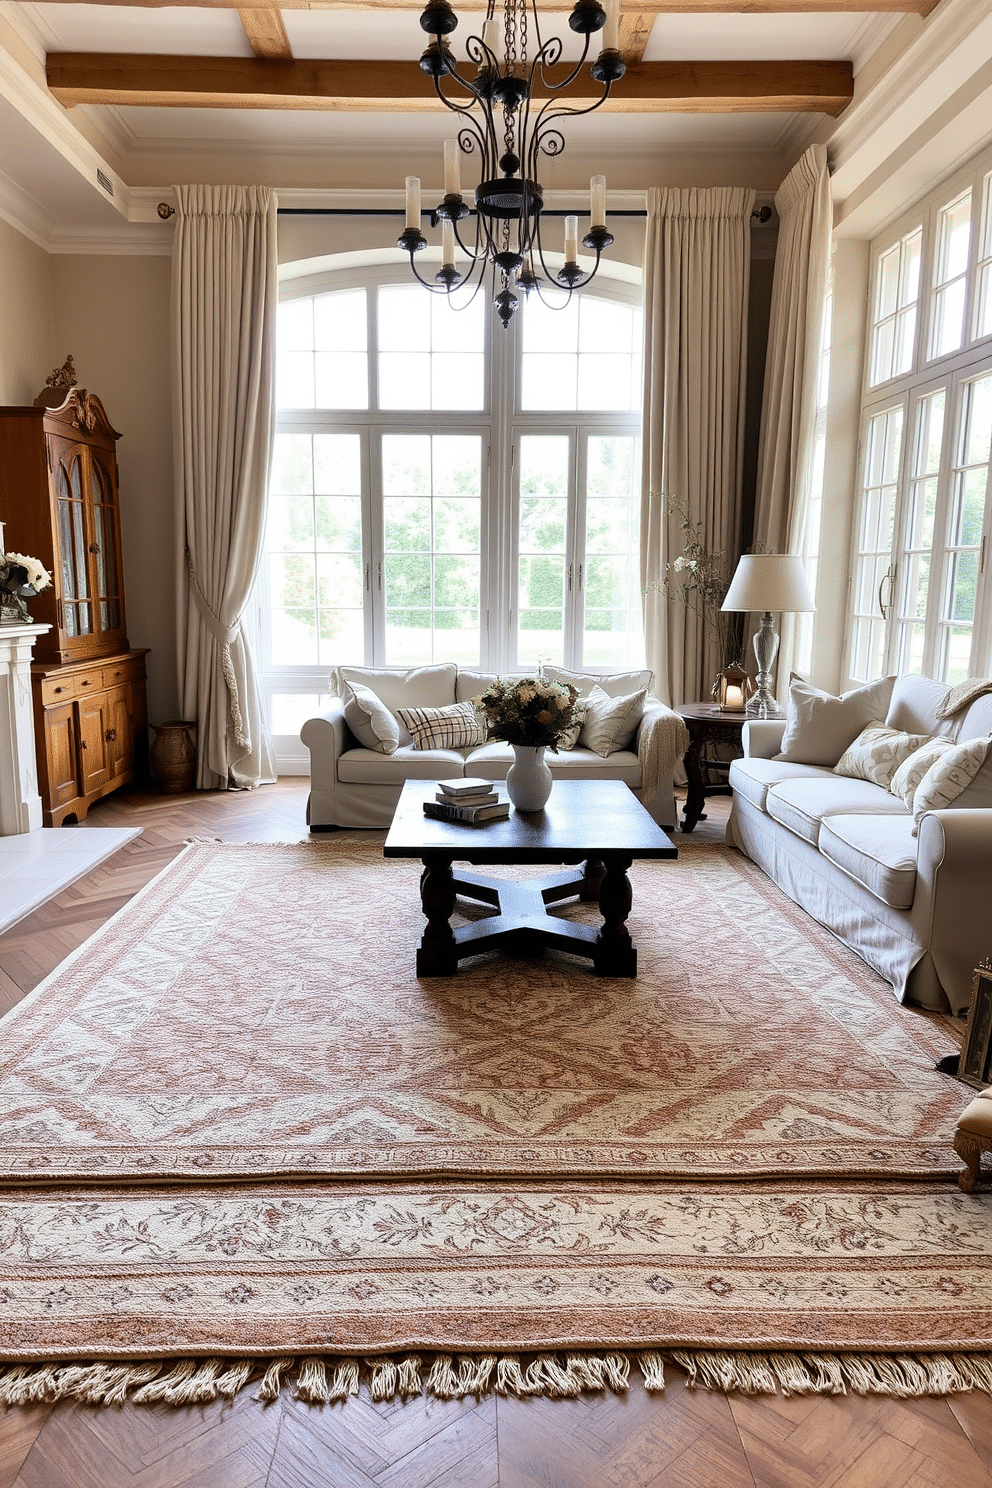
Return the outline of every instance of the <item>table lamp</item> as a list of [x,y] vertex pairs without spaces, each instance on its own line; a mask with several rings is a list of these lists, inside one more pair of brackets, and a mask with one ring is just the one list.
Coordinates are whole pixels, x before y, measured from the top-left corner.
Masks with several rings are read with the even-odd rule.
[[741,557],[721,608],[725,611],[762,613],[761,625],[754,637],[754,649],[758,668],[756,690],[746,703],[746,717],[761,719],[780,717],[782,710],[771,690],[772,674],[780,640],[774,621],[774,613],[814,612],[815,603],[801,559],[791,555],[769,554],[747,554]]

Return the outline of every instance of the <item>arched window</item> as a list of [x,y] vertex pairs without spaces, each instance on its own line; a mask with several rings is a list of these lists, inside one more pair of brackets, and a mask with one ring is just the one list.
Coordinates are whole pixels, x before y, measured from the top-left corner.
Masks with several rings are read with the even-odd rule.
[[642,320],[636,286],[606,282],[598,295],[585,290],[560,311],[529,301],[506,332],[496,323],[484,293],[460,312],[389,269],[294,278],[283,284],[278,327],[278,420],[269,505],[266,560],[258,588],[261,676],[284,769],[301,723],[322,705],[329,669],[340,662],[405,667],[445,660],[500,671],[552,662],[583,670],[624,668],[642,661],[638,550]]

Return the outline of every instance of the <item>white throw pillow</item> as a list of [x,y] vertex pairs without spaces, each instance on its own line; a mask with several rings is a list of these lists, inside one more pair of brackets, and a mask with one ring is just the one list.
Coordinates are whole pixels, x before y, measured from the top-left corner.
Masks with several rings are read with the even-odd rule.
[[441,749],[454,749],[478,746],[485,742],[486,732],[472,703],[464,702],[441,708],[399,708],[399,717],[410,732],[414,748],[418,750]]
[[925,812],[950,807],[957,809],[976,807],[987,809],[992,803],[992,736],[985,736],[955,745],[938,757],[921,781],[915,793],[913,808],[914,833]]
[[895,680],[894,676],[883,678],[837,697],[824,692],[794,675],[790,684],[789,713],[779,758],[792,762],[833,768],[860,732],[874,720],[885,717]]
[[916,790],[931,767],[941,755],[954,747],[953,740],[941,737],[931,737],[922,746],[904,760],[893,776],[889,786],[890,793],[902,799],[905,805],[912,811]]
[[928,736],[908,733],[887,727],[879,721],[875,721],[862,731],[848,747],[834,768],[834,773],[848,777],[865,779],[889,791],[893,776],[901,764],[927,742]]
[[652,685],[653,673],[648,669],[606,674],[587,674],[552,665],[545,665],[541,671],[546,680],[573,685],[582,697],[586,697],[597,687],[611,697],[620,697],[641,689],[649,691]]
[[396,719],[389,710],[371,690],[357,682],[344,682],[341,691],[345,720],[352,734],[363,747],[387,755],[393,754],[399,745],[399,729]]
[[611,697],[597,685],[585,700],[585,713],[578,741],[603,758],[626,748],[631,741],[642,718],[646,689],[625,696]]
[[566,734],[558,742],[558,751],[574,749],[579,740],[586,713],[586,699],[580,697],[576,701],[573,708],[573,722]]

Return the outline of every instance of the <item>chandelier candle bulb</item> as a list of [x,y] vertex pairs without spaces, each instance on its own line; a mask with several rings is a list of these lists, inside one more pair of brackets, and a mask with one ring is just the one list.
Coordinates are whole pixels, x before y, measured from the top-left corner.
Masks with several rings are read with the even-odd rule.
[[454,268],[455,250],[454,225],[450,219],[442,219],[441,225],[442,231],[442,267],[449,268]]
[[[605,0],[606,19],[603,29],[603,50],[618,50],[619,34],[619,0]],[[603,225],[595,221],[593,225]]]
[[447,139],[444,143],[444,191],[446,196],[460,196],[460,176],[459,147],[456,139]]
[[485,47],[497,58],[499,57],[499,49],[501,25],[499,20],[494,16],[486,20],[483,27],[482,40]]
[[406,178],[406,215],[405,224],[407,229],[420,229],[421,207],[421,193],[420,178],[411,176]]
[[605,227],[606,217],[606,179],[604,175],[596,175],[590,179],[590,227]]
[[564,255],[566,264],[574,264],[577,260],[578,232],[578,216],[568,214],[565,218],[564,231],[565,235],[564,246]]

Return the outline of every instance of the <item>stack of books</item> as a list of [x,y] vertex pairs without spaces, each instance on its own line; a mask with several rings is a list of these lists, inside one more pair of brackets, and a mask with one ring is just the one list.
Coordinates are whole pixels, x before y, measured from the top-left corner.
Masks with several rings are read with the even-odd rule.
[[426,817],[449,822],[476,824],[507,817],[510,810],[510,803],[501,797],[491,781],[482,778],[466,777],[461,779],[439,782],[435,800],[424,802],[423,810]]

